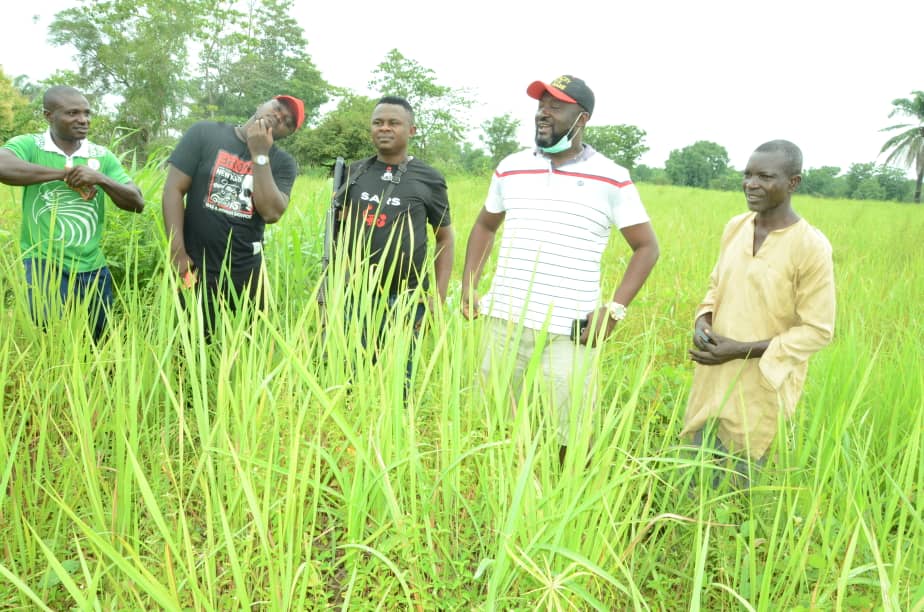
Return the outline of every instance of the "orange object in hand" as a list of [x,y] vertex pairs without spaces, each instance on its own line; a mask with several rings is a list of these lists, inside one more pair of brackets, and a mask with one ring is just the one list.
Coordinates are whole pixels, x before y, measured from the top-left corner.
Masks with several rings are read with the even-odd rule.
[[[98,192],[94,185],[88,185],[86,186],[72,187],[72,189],[78,193],[84,201],[88,201],[94,198]],[[73,158],[71,157],[67,157],[64,166],[65,170],[69,170],[74,167]],[[90,160],[93,161],[97,161],[96,166],[92,169],[97,169],[98,165],[99,165],[97,160]]]
[[191,270],[187,270],[182,277],[184,287],[188,289],[193,287],[197,281],[197,276]]
[[95,186],[83,186],[81,187],[75,187],[74,190],[81,196],[83,200],[88,201],[94,198],[97,192]]

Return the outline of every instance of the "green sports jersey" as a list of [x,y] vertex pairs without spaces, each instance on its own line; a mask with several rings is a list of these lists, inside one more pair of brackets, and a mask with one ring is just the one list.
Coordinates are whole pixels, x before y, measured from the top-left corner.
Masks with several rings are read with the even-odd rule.
[[[106,194],[99,188],[91,199],[86,200],[60,179],[23,187],[20,247],[24,258],[38,258],[60,261],[65,268],[74,272],[84,272],[99,269],[107,264],[100,245],[104,222]],[[129,183],[130,179],[118,159],[108,149],[85,140],[70,159],[56,146],[47,132],[17,136],[2,145],[24,161],[52,168],[63,169],[68,161],[74,165],[88,165],[119,183]]]

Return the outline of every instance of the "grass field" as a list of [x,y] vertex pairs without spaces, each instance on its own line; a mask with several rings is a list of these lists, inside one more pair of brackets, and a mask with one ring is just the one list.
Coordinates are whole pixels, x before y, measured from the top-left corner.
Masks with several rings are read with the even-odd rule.
[[[482,387],[477,376],[482,325],[464,321],[458,311],[458,286],[467,233],[484,197],[488,179],[456,178],[449,181],[457,240],[455,273],[447,309],[435,314],[424,337],[406,409],[403,404],[403,369],[410,330],[396,328],[381,359],[373,364],[353,334],[334,324],[322,336],[314,293],[318,282],[322,220],[329,188],[321,179],[299,178],[289,213],[268,234],[266,250],[272,297],[270,311],[227,319],[215,347],[202,346],[198,319],[179,308],[174,280],[165,273],[159,212],[161,173],[143,171],[136,177],[150,203],[143,216],[132,218],[111,208],[107,253],[122,282],[111,333],[99,347],[92,347],[78,317],[52,322],[43,334],[29,322],[18,254],[19,190],[0,186],[1,283],[5,304],[0,328],[0,543],[0,609],[151,610],[315,609],[520,610],[924,610],[924,264],[924,206],[795,198],[795,208],[825,233],[834,246],[838,301],[836,340],[811,361],[807,385],[794,422],[783,425],[765,475],[751,492],[705,490],[687,495],[687,482],[704,466],[682,452],[679,434],[692,367],[686,356],[694,308],[703,294],[725,221],[745,208],[741,194],[643,185],[640,189],[661,244],[661,260],[601,357],[602,411],[594,430],[584,432],[560,470],[553,428],[543,421],[541,397],[512,419],[499,380]],[[604,291],[612,291],[630,254],[616,234],[605,259]],[[331,322],[337,323],[343,295],[331,297]],[[597,449],[584,460],[591,432]]]

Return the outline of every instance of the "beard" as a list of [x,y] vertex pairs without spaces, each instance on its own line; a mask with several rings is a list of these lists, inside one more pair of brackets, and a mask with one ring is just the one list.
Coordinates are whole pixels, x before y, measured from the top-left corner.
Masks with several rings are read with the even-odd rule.
[[564,134],[557,133],[554,128],[550,128],[546,134],[540,135],[538,126],[536,126],[535,135],[534,139],[537,146],[542,147],[550,147],[557,144]]

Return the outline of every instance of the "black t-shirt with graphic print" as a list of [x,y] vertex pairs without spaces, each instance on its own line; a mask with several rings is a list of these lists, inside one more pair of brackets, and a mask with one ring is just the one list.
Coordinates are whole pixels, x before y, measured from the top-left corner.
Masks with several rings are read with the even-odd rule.
[[[186,198],[184,217],[184,240],[187,253],[199,270],[203,270],[211,277],[218,277],[223,264],[230,263],[231,270],[238,272],[260,268],[262,260],[262,246],[265,223],[254,207],[252,197],[253,187],[252,160],[246,143],[237,138],[233,126],[224,123],[197,122],[185,133],[167,161],[192,179]],[[268,155],[274,180],[281,193],[289,194],[297,174],[297,164],[290,155],[273,145]]]
[[[398,174],[398,166],[387,164],[376,158],[346,191],[343,217],[340,224],[341,234],[347,238],[348,253],[361,255],[364,264],[382,267],[383,290],[393,294],[422,285],[426,290],[428,274],[422,267],[427,254],[428,225],[435,229],[451,223],[446,182],[441,173],[418,159],[411,159],[402,175],[385,202],[381,201],[389,184],[388,173],[392,176]],[[357,171],[358,162],[351,167],[351,173]]]

